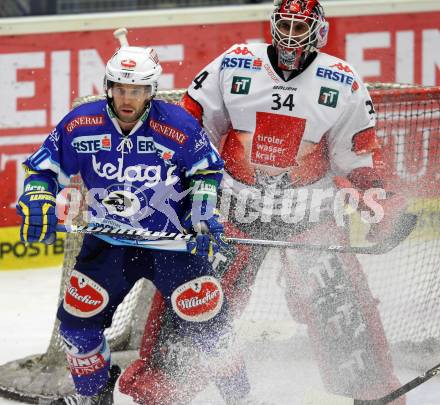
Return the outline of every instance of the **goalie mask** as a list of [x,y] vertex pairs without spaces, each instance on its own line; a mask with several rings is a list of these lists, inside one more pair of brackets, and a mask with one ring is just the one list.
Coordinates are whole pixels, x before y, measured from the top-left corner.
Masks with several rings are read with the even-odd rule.
[[147,47],[122,46],[111,58],[106,65],[104,84],[104,89],[109,105],[116,114],[113,108],[113,91],[112,86],[116,83],[143,86],[143,91],[137,91],[147,97],[146,108],[151,98],[155,95],[158,85],[158,80],[162,72],[162,68],[155,50]]
[[309,55],[326,45],[328,32],[328,23],[325,19],[324,12],[318,0],[274,0],[275,9],[271,16],[271,26],[272,44],[276,48],[278,59],[278,66],[284,70],[297,70],[301,68]]

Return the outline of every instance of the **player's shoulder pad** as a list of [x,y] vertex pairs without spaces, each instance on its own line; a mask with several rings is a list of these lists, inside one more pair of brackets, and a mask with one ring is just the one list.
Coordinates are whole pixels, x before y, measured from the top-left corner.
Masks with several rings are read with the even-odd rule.
[[169,140],[183,147],[191,146],[194,142],[194,138],[197,138],[202,130],[202,128],[198,120],[182,107],[179,105],[160,100],[153,99],[149,117],[149,125],[153,130]]
[[70,133],[76,128],[80,128],[84,126],[100,126],[104,124],[106,114],[106,109],[107,101],[104,99],[99,99],[90,101],[80,104],[75,107],[68,113],[64,117],[57,126],[65,129]]
[[350,75],[356,78],[356,80],[359,80],[359,76],[355,68],[351,64],[344,60],[335,56],[322,52],[318,52],[317,62],[320,66],[324,66],[336,71],[341,72],[339,73]]
[[319,52],[317,57],[313,64],[316,69],[315,75],[318,77],[333,81],[334,85],[338,86],[338,90],[351,99],[362,99],[368,91],[367,91],[362,79],[353,66],[344,60],[334,56],[321,52]]
[[242,57],[247,57],[258,56],[261,52],[265,52],[269,44],[263,43],[239,43],[233,45],[223,53],[224,56],[231,55]]

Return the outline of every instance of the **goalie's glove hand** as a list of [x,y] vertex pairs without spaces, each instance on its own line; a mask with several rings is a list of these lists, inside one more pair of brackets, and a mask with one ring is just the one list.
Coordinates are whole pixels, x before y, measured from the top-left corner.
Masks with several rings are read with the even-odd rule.
[[399,220],[406,210],[407,206],[407,201],[405,197],[399,194],[391,193],[386,199],[377,201],[377,203],[381,205],[383,210],[383,218],[377,223],[372,223],[366,238],[369,242],[378,243],[390,236],[394,231]]
[[187,250],[189,253],[207,257],[213,256],[220,251],[229,248],[225,238],[223,225],[219,221],[219,216],[217,211],[215,210],[213,216],[194,225],[192,223],[191,211],[184,216],[184,220],[182,224],[185,229],[194,231],[197,235],[187,242]]
[[25,191],[18,201],[16,208],[18,213],[22,218],[22,222],[20,232],[20,237],[23,242],[42,242],[48,244],[52,244],[56,239],[56,226],[57,222],[56,211],[56,197],[52,192],[43,190],[31,190]]

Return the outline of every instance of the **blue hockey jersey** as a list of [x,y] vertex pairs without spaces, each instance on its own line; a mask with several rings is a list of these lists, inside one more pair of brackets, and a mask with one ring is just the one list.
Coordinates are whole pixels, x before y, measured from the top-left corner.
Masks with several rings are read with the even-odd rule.
[[[128,135],[123,134],[113,113],[104,99],[81,105],[68,113],[47,138],[41,147],[23,163],[29,169],[51,177],[56,183],[58,190],[69,185],[70,177],[79,173],[88,191],[88,203],[91,216],[89,222],[131,228],[141,228],[156,231],[181,232],[180,221],[185,211],[190,208],[188,187],[191,179],[214,179],[220,184],[223,166],[223,161],[208,139],[207,135],[196,119],[179,106],[153,99],[148,109]],[[101,237],[114,244],[132,244],[171,250],[185,250],[184,241],[165,241],[145,242],[121,240],[116,238]]]

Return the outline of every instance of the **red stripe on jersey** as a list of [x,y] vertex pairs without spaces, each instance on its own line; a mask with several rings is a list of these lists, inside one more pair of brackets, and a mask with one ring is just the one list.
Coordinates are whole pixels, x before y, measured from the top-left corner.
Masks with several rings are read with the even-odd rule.
[[203,115],[203,110],[202,106],[187,93],[186,92],[180,103],[180,105],[198,120],[201,125],[204,123],[202,123]]

